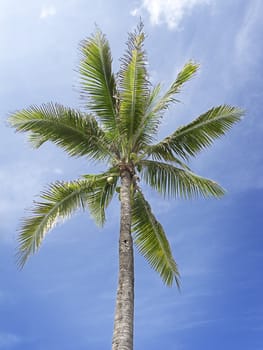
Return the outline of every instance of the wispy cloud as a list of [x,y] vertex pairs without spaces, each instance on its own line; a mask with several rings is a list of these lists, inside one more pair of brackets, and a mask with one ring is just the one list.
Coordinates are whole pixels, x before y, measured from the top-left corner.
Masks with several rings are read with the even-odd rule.
[[56,13],[57,12],[55,7],[52,5],[48,6],[43,6],[40,13],[40,18],[43,19],[48,18],[46,17],[54,16]]
[[193,8],[199,5],[208,4],[212,1],[210,0],[142,0],[142,4],[130,13],[134,16],[142,15],[141,14],[145,9],[150,16],[150,20],[153,25],[159,25],[163,23],[166,23],[170,29],[178,29],[181,22],[184,16],[190,13]]
[[255,58],[255,53],[259,52],[256,43],[256,35],[258,35],[258,29],[261,29],[261,15],[263,7],[261,0],[256,0],[250,4],[245,15],[241,28],[237,35],[236,40],[236,55],[238,60],[242,65],[242,71],[243,69],[243,63],[253,62]]
[[21,338],[18,336],[14,334],[8,333],[0,333],[0,349],[6,349],[11,348],[17,344],[21,342]]

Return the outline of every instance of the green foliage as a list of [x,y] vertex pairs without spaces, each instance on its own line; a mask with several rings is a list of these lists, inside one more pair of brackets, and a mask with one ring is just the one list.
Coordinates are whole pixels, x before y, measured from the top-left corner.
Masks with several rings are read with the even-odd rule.
[[[116,190],[116,186],[118,181],[119,173],[117,169],[112,168],[107,172],[100,175],[85,175],[84,178],[89,181],[92,185],[92,190],[89,194],[87,200],[87,204],[89,208],[91,214],[94,219],[99,226],[103,226],[106,219],[105,214],[105,210],[110,203]],[[109,176],[112,180],[109,182],[108,180]]]
[[132,208],[132,229],[134,232],[134,242],[138,248],[139,252],[143,255],[152,267],[155,270],[159,273],[164,283],[171,287],[174,280],[179,288],[179,274],[177,265],[173,258],[170,246],[162,226],[157,220],[152,212],[149,204],[145,199],[141,191],[137,191],[134,196]]
[[112,59],[109,44],[105,36],[99,29],[90,37],[80,44],[81,58],[79,69],[81,90],[87,112],[83,112],[53,103],[44,104],[40,106],[33,106],[13,114],[9,118],[9,124],[19,132],[28,133],[30,143],[37,148],[47,141],[51,141],[72,156],[78,157],[83,156],[90,159],[104,161],[109,170],[96,175],[85,175],[81,179],[70,182],[57,182],[49,186],[40,196],[40,201],[34,203],[31,215],[23,221],[20,231],[18,259],[20,266],[24,265],[28,257],[38,249],[47,233],[59,222],[68,218],[78,209],[88,210],[99,226],[105,223],[105,211],[114,196],[120,192],[119,182],[123,169],[130,172],[132,180],[132,227],[134,234],[134,241],[139,250],[153,268],[159,273],[165,284],[170,285],[174,282],[179,286],[179,273],[163,228],[156,218],[138,186],[138,179],[136,172],[140,173],[141,180],[165,196],[188,198],[200,196],[207,197],[221,197],[225,191],[212,180],[203,178],[193,173],[185,162],[212,144],[214,140],[222,136],[241,118],[243,111],[238,108],[225,105],[212,108],[187,125],[180,127],[162,140],[156,143],[158,130],[164,113],[170,105],[178,101],[177,96],[186,82],[194,76],[198,69],[199,65],[191,61],[184,66],[166,92],[162,94],[161,84],[152,87],[149,81],[144,43],[145,35],[141,23],[134,32],[129,34],[126,52],[121,60],[121,68],[115,77],[112,71]]
[[233,125],[239,121],[244,113],[241,109],[226,105],[214,107],[194,120],[194,121],[187,125],[179,128],[173,133],[157,144],[148,147],[148,154],[156,157],[163,158],[162,155],[166,153],[172,155],[174,154],[184,159],[189,159],[189,156],[194,156],[199,152],[212,144],[214,140],[224,135]]
[[83,41],[80,46],[82,57],[79,68],[81,85],[83,94],[87,101],[86,107],[96,115],[101,121],[107,130],[115,133],[117,128],[117,111],[116,103],[117,105],[116,85],[114,76],[112,72],[112,59],[109,44],[104,34],[98,29],[97,29],[91,37]]
[[134,137],[135,141],[134,143],[137,148],[142,144],[143,147],[153,141],[156,134],[158,130],[164,111],[168,108],[171,103],[178,102],[174,96],[180,92],[184,83],[186,83],[196,72],[199,66],[199,65],[191,61],[189,61],[178,74],[176,79],[165,94],[161,97],[159,97],[161,89],[161,84],[158,84],[149,92],[147,100],[145,102],[145,112],[138,129]]
[[146,57],[143,48],[145,35],[144,35],[142,26],[139,26],[135,32],[129,34],[129,39],[127,45],[127,51],[121,61],[121,66],[119,74],[120,118],[120,126],[121,134],[125,137],[124,142],[124,146],[128,147],[128,151],[132,151],[134,135],[141,125],[141,120],[143,117],[145,109],[145,102],[149,93],[149,85],[146,68]]
[[89,209],[91,214],[99,225],[103,225],[105,221],[105,210],[111,201],[114,194],[118,177],[114,176],[112,185],[107,182],[107,177],[111,175],[117,175],[112,168],[111,172],[95,175],[87,175],[82,179],[70,182],[56,182],[52,184],[44,191],[40,195],[40,201],[34,202],[34,207],[32,210],[32,216],[23,220],[19,240],[19,247],[18,258],[19,264],[22,268],[30,254],[34,253],[38,249],[47,233],[61,221],[63,221],[70,217],[77,209]]
[[189,199],[200,196],[207,197],[219,197],[224,194],[224,190],[214,181],[199,176],[190,171],[175,167],[171,164],[148,160],[142,161],[143,168],[142,175],[142,179],[148,184],[162,194],[165,195]]
[[29,132],[29,142],[36,148],[39,148],[44,142],[51,141],[63,149],[71,156],[87,156],[96,159],[109,159],[112,155],[109,151],[106,138],[104,133],[93,116],[56,104],[51,103],[40,106],[34,106],[17,112],[9,117],[9,124],[19,132]]
[[57,182],[49,186],[47,190],[43,191],[40,196],[41,201],[34,203],[34,207],[32,210],[32,216],[23,220],[20,232],[19,241],[18,262],[21,267],[26,263],[27,258],[37,250],[41,244],[45,236],[59,221],[63,221],[71,216],[79,208],[85,209],[87,196],[91,190],[91,186],[89,182],[85,180],[78,180],[80,181],[68,182]]

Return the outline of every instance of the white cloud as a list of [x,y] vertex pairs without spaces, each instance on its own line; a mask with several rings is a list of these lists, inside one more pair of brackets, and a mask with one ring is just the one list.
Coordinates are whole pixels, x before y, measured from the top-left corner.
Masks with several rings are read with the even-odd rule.
[[184,16],[190,12],[195,6],[206,4],[210,4],[211,0],[142,0],[142,5],[139,7],[134,9],[130,14],[134,16],[140,15],[143,10],[146,10],[150,16],[150,20],[153,25],[158,25],[164,23],[166,23],[170,29],[178,29],[179,26]]
[[46,6],[42,7],[40,15],[41,20],[42,19],[44,19],[48,17],[53,16],[56,14],[56,8],[52,5],[48,6]]

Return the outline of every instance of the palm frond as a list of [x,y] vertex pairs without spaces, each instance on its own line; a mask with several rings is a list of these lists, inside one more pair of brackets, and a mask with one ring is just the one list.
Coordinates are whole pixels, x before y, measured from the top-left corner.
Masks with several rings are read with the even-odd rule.
[[21,268],[23,267],[29,256],[37,251],[46,235],[59,221],[69,218],[73,213],[75,211],[80,208],[84,209],[86,206],[86,200],[87,194],[92,190],[89,182],[85,180],[78,180],[80,181],[66,182],[56,182],[50,185],[48,189],[40,194],[41,201],[34,203],[34,207],[32,210],[32,216],[23,220],[20,232],[19,239],[18,262]]
[[189,159],[189,156],[194,156],[203,149],[211,145],[214,140],[224,135],[233,125],[239,121],[244,113],[244,111],[238,108],[226,105],[222,105],[211,109],[197,118],[192,122],[184,126],[180,127],[172,134],[160,142],[147,148],[147,153],[150,155],[155,155],[167,153],[173,153],[185,159]]
[[69,182],[56,182],[52,184],[44,191],[40,195],[41,201],[35,202],[32,211],[32,216],[23,220],[22,226],[20,232],[19,240],[18,263],[22,268],[29,256],[37,251],[46,235],[58,223],[67,219],[78,209],[89,209],[91,214],[98,224],[102,225],[105,220],[105,210],[109,204],[113,196],[119,174],[113,168],[108,172],[96,175],[85,175],[82,179]]
[[[163,147],[162,149],[161,147],[157,149],[156,148],[155,152],[149,152],[141,156],[142,159],[149,158],[149,157],[155,161],[163,161],[171,163],[176,166],[178,166],[183,169],[190,171],[190,169],[182,160],[175,156],[173,152],[168,148]],[[149,149],[147,146],[146,148],[147,152]]]
[[116,186],[118,182],[119,176],[119,171],[115,168],[111,168],[108,172],[97,175],[85,175],[83,176],[86,180],[90,182],[92,190],[87,197],[87,205],[91,214],[91,215],[99,226],[103,226],[105,222],[106,217],[105,216],[105,210],[110,203],[115,193]]
[[160,120],[157,118],[155,118],[154,110],[156,106],[157,101],[161,88],[161,84],[157,84],[157,85],[153,87],[151,91],[149,91],[147,98],[145,101],[145,110],[143,118],[141,120],[141,127],[137,129],[133,138],[134,140],[133,152],[137,152],[144,149],[145,145],[151,144],[154,140],[158,131]]
[[134,194],[134,199],[132,205],[132,229],[134,233],[134,242],[140,252],[146,259],[153,269],[159,274],[166,285],[171,286],[174,280],[179,288],[179,274],[177,265],[172,255],[171,249],[163,228],[157,220],[152,212],[149,204],[145,199],[143,195],[139,190]]
[[112,72],[112,59],[109,44],[104,34],[98,29],[97,29],[94,35],[82,42],[80,48],[82,55],[82,57],[79,68],[80,76],[80,81],[83,93],[88,100],[87,107],[99,117],[106,129],[111,132],[117,130],[116,119],[117,112],[116,95],[116,85],[114,76]]
[[106,159],[112,156],[103,131],[99,127],[94,117],[63,106],[62,105],[49,103],[41,106],[34,106],[17,112],[9,117],[9,124],[19,132],[29,132],[29,140],[33,146],[37,148],[47,141],[51,141],[63,149],[71,156],[87,156],[96,159]]
[[145,101],[149,92],[149,83],[147,79],[146,62],[146,57],[143,49],[143,45],[145,37],[141,26],[139,26],[137,31],[129,34],[129,38],[127,44],[127,52],[120,62],[122,62],[119,74],[120,102],[120,125],[122,134],[125,135],[125,139],[132,143],[132,139],[141,122],[141,119],[144,113]]
[[189,61],[178,74],[176,80],[172,84],[165,94],[161,97],[159,97],[161,89],[161,84],[156,85],[149,94],[148,98],[146,102],[146,107],[144,115],[141,120],[141,124],[134,138],[136,144],[141,143],[144,145],[152,143],[153,139],[157,132],[164,112],[169,106],[172,102],[173,103],[177,101],[174,96],[180,92],[184,83],[186,83],[196,72],[199,67],[199,64]]
[[178,101],[174,96],[179,93],[181,92],[182,87],[188,80],[192,78],[197,71],[200,65],[192,61],[188,61],[182,69],[178,74],[175,80],[167,91],[160,99],[156,104],[154,109],[153,110],[154,113],[159,113],[167,109],[171,103],[177,102]]
[[209,197],[219,197],[224,194],[224,190],[215,182],[209,179],[201,177],[187,170],[178,168],[170,164],[148,160],[141,161],[142,167],[141,176],[144,181],[160,193],[166,196],[181,197],[187,199],[193,198],[198,196]]

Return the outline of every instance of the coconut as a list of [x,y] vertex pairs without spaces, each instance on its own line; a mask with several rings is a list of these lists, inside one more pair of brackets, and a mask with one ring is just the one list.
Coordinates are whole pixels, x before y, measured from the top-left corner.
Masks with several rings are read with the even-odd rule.
[[109,184],[113,184],[114,179],[111,175],[110,177],[107,177],[107,181]]

